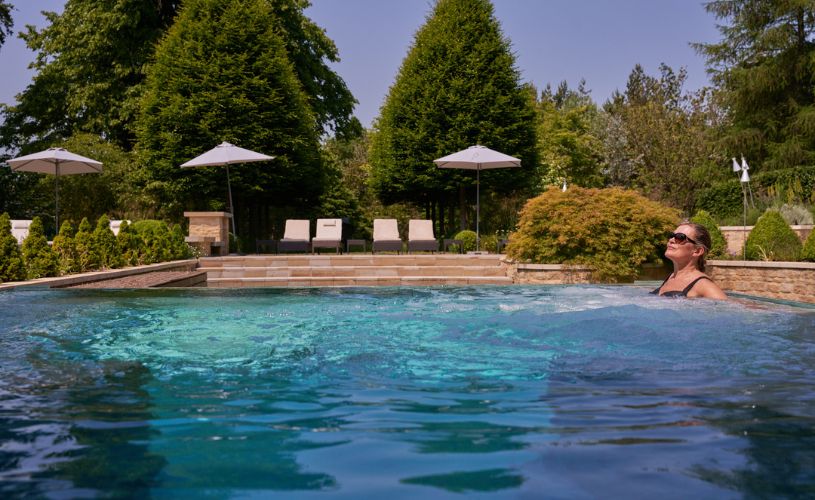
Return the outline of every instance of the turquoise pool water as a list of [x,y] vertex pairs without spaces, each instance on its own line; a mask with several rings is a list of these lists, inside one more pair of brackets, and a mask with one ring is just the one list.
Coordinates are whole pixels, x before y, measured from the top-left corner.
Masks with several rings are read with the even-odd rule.
[[225,497],[460,498],[461,493],[492,498],[676,498],[813,496],[815,487],[815,312],[776,305],[662,299],[638,287],[561,286],[386,289],[69,291],[17,290],[0,294],[0,496],[42,496],[60,498],[129,495],[154,498]]

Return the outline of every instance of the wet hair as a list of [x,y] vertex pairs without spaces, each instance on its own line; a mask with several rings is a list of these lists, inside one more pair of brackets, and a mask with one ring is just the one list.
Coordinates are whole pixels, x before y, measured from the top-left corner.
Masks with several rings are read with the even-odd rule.
[[710,250],[712,243],[711,237],[709,232],[705,226],[686,220],[681,223],[682,226],[689,226],[693,228],[696,236],[693,239],[697,241],[697,246],[700,246],[704,248],[704,252],[695,265],[699,271],[704,272],[706,265],[706,257]]

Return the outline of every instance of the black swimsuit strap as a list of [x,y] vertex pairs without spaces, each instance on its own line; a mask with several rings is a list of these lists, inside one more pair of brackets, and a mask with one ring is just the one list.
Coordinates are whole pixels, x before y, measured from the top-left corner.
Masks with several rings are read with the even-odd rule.
[[704,275],[697,278],[688,284],[682,292],[682,295],[687,296],[687,294],[693,287],[697,282],[703,279],[707,279],[710,280],[710,278]]

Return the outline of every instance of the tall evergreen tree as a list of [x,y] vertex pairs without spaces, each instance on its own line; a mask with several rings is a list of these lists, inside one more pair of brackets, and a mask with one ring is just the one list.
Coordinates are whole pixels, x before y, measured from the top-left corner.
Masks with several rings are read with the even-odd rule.
[[[481,175],[483,191],[505,193],[530,189],[535,183],[537,164],[534,94],[520,84],[520,78],[508,40],[503,35],[489,0],[438,0],[425,24],[420,28],[389,92],[376,123],[371,152],[372,185],[384,203],[404,201],[437,208],[458,204],[462,210],[474,200],[475,176],[473,172],[437,168],[431,160],[476,144],[480,144],[522,159],[522,168],[487,171]],[[473,188],[468,195],[464,189]]]
[[723,39],[716,43],[694,45],[705,56],[713,81],[723,92],[723,101],[728,111],[731,122],[724,135],[723,142],[728,157],[742,154],[753,160],[750,166],[773,169],[812,163],[815,159],[815,94],[812,83],[815,79],[815,4],[808,0],[769,1],[765,0],[716,0],[706,3],[706,9],[723,22],[718,26]]
[[[174,25],[156,49],[155,62],[149,67],[137,130],[140,151],[143,160],[142,181],[146,192],[152,196],[164,215],[179,220],[183,209],[223,208],[226,197],[223,168],[180,169],[179,165],[224,141],[278,157],[271,163],[231,168],[232,190],[240,234],[247,235],[246,225],[269,205],[310,207],[322,191],[323,175],[315,122],[277,30],[274,13],[267,0],[190,0],[184,4]],[[252,227],[248,234],[267,232]]]

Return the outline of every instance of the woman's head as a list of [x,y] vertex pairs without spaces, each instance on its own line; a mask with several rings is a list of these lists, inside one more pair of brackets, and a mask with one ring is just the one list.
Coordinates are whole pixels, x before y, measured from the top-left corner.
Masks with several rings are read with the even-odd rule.
[[687,221],[683,221],[677,228],[669,239],[668,246],[665,253],[667,257],[673,261],[686,259],[694,261],[697,269],[703,272],[705,271],[705,258],[711,247],[711,237],[707,229],[702,225]]

